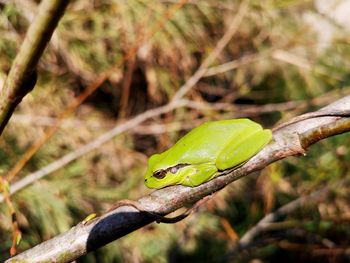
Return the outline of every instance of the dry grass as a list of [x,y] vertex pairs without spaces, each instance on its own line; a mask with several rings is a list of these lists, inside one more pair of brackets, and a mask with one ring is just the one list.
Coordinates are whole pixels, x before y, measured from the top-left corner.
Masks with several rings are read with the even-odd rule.
[[[230,118],[241,113],[244,107],[250,107],[246,115],[270,127],[277,121],[327,103],[340,96],[349,84],[349,40],[343,28],[337,28],[337,38],[330,40],[329,46],[320,49],[315,32],[303,17],[307,14],[318,14],[311,1],[266,1],[253,1],[238,31],[212,66],[218,66],[254,54],[254,60],[201,79],[185,97],[193,101],[193,107],[181,108],[147,121],[142,128],[137,128],[119,136],[101,147],[15,194],[13,198],[23,236],[19,249],[23,250],[68,229],[91,213],[104,211],[118,199],[135,198],[149,191],[143,185],[143,175],[149,155],[167,148],[188,129],[205,120]],[[79,0],[72,2],[39,66],[39,81],[35,90],[24,99],[0,142],[0,168],[3,176],[10,170],[35,140],[41,137],[73,100],[101,75],[108,72],[106,79],[96,92],[80,105],[73,115],[67,116],[52,138],[47,141],[15,178],[15,181],[90,142],[119,122],[170,101],[178,88],[190,78],[221,38],[238,9],[240,1],[181,1],[148,1],[88,1]],[[241,236],[266,213],[304,194],[343,178],[348,174],[349,136],[343,135],[312,147],[308,157],[289,159],[268,168],[256,183],[255,178],[240,181],[217,195],[207,208],[174,226],[151,225],[86,257],[83,262],[164,262],[170,259],[177,261],[188,259],[199,262],[211,257],[220,258],[234,243],[233,232]],[[327,200],[285,218],[296,222],[291,229],[301,229],[319,237],[329,239],[341,248],[349,245],[350,240],[346,240],[348,223],[348,186],[344,183]],[[35,5],[31,0],[1,3],[0,26],[0,82],[4,79],[29,22],[35,14]],[[319,244],[316,239],[291,236],[288,225],[262,235],[256,251],[247,261],[255,257],[270,261],[279,257],[281,251],[292,257],[301,259],[305,252],[279,240],[284,240],[301,244]],[[3,204],[0,209],[1,259],[5,259],[10,243],[10,220]],[[292,100],[296,103],[281,111],[275,103],[286,103]],[[271,104],[272,110],[265,112],[258,107],[264,104]],[[160,133],[153,134],[155,128]]]

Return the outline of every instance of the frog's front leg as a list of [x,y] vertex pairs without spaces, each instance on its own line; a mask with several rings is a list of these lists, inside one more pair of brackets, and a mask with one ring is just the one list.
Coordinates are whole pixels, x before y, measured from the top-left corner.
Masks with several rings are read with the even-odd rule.
[[243,163],[259,152],[272,138],[272,134],[270,130],[264,129],[266,130],[255,131],[253,130],[243,135],[237,140],[233,141],[226,146],[221,152],[218,157],[216,161],[216,165],[219,170],[224,170],[235,167]]
[[210,180],[216,176],[217,174],[217,169],[214,163],[205,163],[204,164],[200,164],[192,165],[185,170],[182,176],[182,180],[179,183],[179,184],[192,187],[197,186],[205,182]]

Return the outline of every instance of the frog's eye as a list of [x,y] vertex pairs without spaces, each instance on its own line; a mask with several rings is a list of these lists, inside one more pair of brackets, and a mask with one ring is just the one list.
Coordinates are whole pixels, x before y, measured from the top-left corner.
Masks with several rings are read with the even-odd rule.
[[160,171],[156,171],[153,175],[153,177],[157,178],[158,179],[163,179],[166,175],[167,171],[165,170],[158,170]]

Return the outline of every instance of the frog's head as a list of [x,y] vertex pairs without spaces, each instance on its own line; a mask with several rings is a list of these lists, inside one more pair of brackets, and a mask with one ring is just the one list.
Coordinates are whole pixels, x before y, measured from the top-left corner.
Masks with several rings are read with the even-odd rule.
[[179,184],[187,186],[196,186],[210,179],[214,176],[217,171],[217,169],[214,164],[210,163],[179,163],[171,161],[162,154],[155,154],[149,159],[148,168],[145,177],[145,185],[150,188],[157,188],[157,189],[172,185]]
[[145,185],[150,188],[157,188],[157,189],[176,184],[181,184],[184,178],[189,176],[197,172],[192,165],[184,163],[185,164],[177,164],[169,162],[164,161],[163,154],[153,154],[149,159],[148,164],[148,168],[145,175]]

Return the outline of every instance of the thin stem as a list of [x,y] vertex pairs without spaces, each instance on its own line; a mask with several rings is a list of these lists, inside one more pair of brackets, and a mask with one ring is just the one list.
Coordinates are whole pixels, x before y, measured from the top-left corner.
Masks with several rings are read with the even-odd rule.
[[[37,171],[26,176],[22,179],[11,185],[10,190],[10,194],[13,194],[18,191],[31,184],[41,178],[59,169],[82,156],[95,149],[96,149],[116,136],[138,125],[148,119],[170,111],[179,107],[186,105],[186,101],[178,101],[158,108],[149,110],[139,115],[132,119],[128,120],[105,133],[100,136],[96,139],[80,148],[68,154],[46,166]],[[0,203],[4,201],[4,196],[0,194]]]
[[214,49],[204,61],[194,74],[187,80],[185,84],[181,86],[174,96],[173,95],[172,102],[180,99],[194,87],[198,82],[207,72],[210,65],[215,61],[237,31],[242,21],[248,10],[248,0],[244,0],[240,6],[229,27],[223,36],[218,42]]
[[23,43],[14,61],[4,85],[0,91],[0,136],[17,105],[21,102],[22,98],[34,88],[36,81],[36,72],[35,70],[38,62],[53,33],[69,2],[68,0],[44,0],[40,5],[37,17],[36,18],[29,28]]

